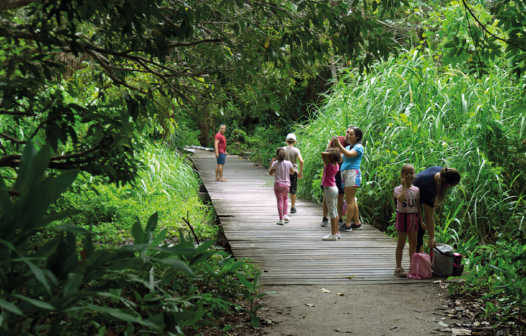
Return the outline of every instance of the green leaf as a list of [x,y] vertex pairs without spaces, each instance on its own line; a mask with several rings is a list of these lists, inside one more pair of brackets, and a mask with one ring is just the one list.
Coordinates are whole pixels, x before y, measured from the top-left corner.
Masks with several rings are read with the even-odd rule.
[[[72,209],[69,209],[56,214],[46,216],[41,219],[36,226],[33,227],[34,229],[46,226],[51,223],[59,220],[73,216],[77,214],[81,213],[81,211]],[[60,226],[65,228],[61,230],[71,232],[77,233],[81,233],[83,232],[70,231],[65,227],[69,226],[76,226],[77,228],[81,228],[79,227],[71,224]]]
[[132,228],[132,235],[134,238],[134,244],[140,244],[147,243],[144,241],[144,237],[145,235],[140,223],[138,217]]
[[158,219],[158,212],[155,212],[155,213],[151,215],[148,221],[147,225],[145,229],[145,233],[150,236],[151,236],[157,225]]
[[254,329],[257,329],[260,325],[260,321],[258,316],[257,313],[253,313],[251,316],[251,324]]
[[16,297],[29,303],[39,308],[47,310],[57,310],[55,307],[47,302],[42,301],[29,298],[25,296],[17,294],[12,294],[12,296]]
[[68,277],[63,290],[63,296],[65,296],[71,293],[76,292],[78,291],[83,279],[83,274],[75,273],[68,273]]
[[246,287],[250,290],[254,290],[252,283],[250,283],[242,274],[238,272],[236,275],[240,282]]
[[0,307],[9,311],[15,314],[19,315],[24,316],[23,312],[15,305],[13,303],[0,299]]
[[194,274],[187,264],[180,260],[172,258],[162,259],[151,258],[151,259],[165,264],[180,270],[187,274],[191,276],[194,276]]
[[254,288],[257,288],[259,286],[261,275],[261,271],[258,271],[255,277],[254,282]]
[[44,287],[49,295],[51,295],[51,289],[46,279],[43,271],[38,267],[30,261],[25,258],[21,256],[21,258],[23,258],[25,263],[29,266],[31,270],[37,279]]
[[198,255],[193,258],[190,262],[190,266],[193,266],[203,262],[207,260],[217,252],[215,251],[208,251],[210,252],[205,252]]
[[186,256],[193,255],[196,253],[196,249],[192,247],[180,247],[176,246],[172,247],[163,247],[155,246],[153,247],[149,247],[149,249],[168,253],[171,255],[177,255]]
[[93,233],[79,226],[72,224],[66,224],[64,225],[63,225],[55,227],[57,230],[64,231],[77,234],[90,235],[94,234]]

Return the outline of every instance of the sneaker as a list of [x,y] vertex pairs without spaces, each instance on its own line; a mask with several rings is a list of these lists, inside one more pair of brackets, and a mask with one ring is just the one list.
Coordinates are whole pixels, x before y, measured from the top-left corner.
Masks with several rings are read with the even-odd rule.
[[290,220],[290,219],[288,215],[284,215],[284,218],[283,219],[285,222],[289,222]]
[[343,229],[344,225],[345,227],[345,223],[340,217],[338,224],[339,222],[339,229]]
[[354,229],[362,229],[362,224],[351,224],[351,228]]
[[340,232],[336,233],[335,236],[339,239],[341,239],[341,235]]
[[403,268],[396,268],[394,274],[395,276],[402,277],[407,277],[407,273],[405,272]]
[[297,212],[296,208],[291,207],[290,213],[292,214]]
[[336,241],[338,240],[337,236],[330,234],[322,238],[323,241]]
[[277,223],[277,225],[284,225],[284,221],[283,220],[279,220]]
[[323,217],[322,224],[321,222],[321,227],[327,227],[329,222],[328,218],[327,217]]
[[342,229],[342,231],[347,232],[351,232],[352,230],[352,226],[348,226],[344,225]]

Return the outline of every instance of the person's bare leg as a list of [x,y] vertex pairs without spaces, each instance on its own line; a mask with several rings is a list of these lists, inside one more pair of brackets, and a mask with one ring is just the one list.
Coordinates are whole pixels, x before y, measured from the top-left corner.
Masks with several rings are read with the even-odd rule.
[[356,225],[360,224],[359,211],[358,205],[356,201],[355,203],[354,212],[353,214],[354,222]]
[[290,199],[291,207],[294,208],[295,208],[296,196],[298,195],[294,194],[290,194]]
[[223,169],[224,165],[219,165],[219,181],[223,182],[227,182],[228,181],[223,178]]
[[398,268],[402,268],[401,263],[403,254],[403,250],[405,246],[406,241],[408,234],[403,232],[397,232],[398,236],[398,240],[396,250],[396,267]]
[[219,181],[219,166],[221,165],[217,164],[215,169],[215,173],[216,177],[215,176],[215,181]]
[[338,217],[335,217],[330,219],[331,223],[331,231],[332,235],[336,235],[339,231],[338,224]]
[[338,214],[339,218],[342,218],[343,214],[344,196],[346,195],[342,194],[338,194],[337,206],[338,208]]
[[328,208],[327,206],[325,196],[323,199],[323,217],[326,218],[328,217]]
[[356,187],[345,187],[345,192],[347,203],[347,212],[346,225],[348,228],[351,224],[351,219],[353,218],[355,207],[355,196],[357,189]]
[[409,249],[410,265],[411,263],[413,254],[416,252],[416,248],[417,242],[418,231],[410,231],[408,234],[409,245]]

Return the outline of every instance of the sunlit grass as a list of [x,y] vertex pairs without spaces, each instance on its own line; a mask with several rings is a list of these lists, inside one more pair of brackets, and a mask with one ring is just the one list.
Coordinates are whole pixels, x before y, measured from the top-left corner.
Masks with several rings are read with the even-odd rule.
[[430,56],[412,52],[374,67],[371,73],[361,76],[353,70],[343,74],[341,81],[327,97],[325,103],[311,119],[295,131],[301,140],[301,150],[306,162],[304,179],[300,181],[300,197],[319,199],[322,195],[319,191],[322,163],[319,155],[333,135],[343,135],[348,124],[356,125],[364,131],[365,152],[362,167],[364,185],[358,193],[361,215],[368,222],[383,228],[387,227],[394,211],[393,188],[399,184],[399,172],[403,163],[413,163],[418,171],[437,165],[453,167],[462,172],[461,184],[451,192],[437,214],[438,225],[437,234],[440,242],[460,242],[460,237],[473,237],[482,242],[492,242],[502,233],[510,238],[519,233],[516,228],[524,227],[525,208],[524,195],[526,158],[524,153],[515,154],[525,136],[525,113],[519,109],[511,109],[520,93],[520,87],[508,78],[505,71],[495,68],[487,78],[477,79],[472,75],[468,76],[455,69],[437,69]]

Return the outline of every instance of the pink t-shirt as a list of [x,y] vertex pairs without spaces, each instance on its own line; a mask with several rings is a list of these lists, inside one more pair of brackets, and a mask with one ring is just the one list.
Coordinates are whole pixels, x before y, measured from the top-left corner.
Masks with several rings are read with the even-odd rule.
[[325,166],[323,171],[322,186],[327,187],[336,187],[335,176],[339,171],[339,164],[333,164],[329,163],[329,164]]
[[[406,190],[406,194],[404,202],[400,202],[398,199],[396,200],[397,206],[397,212],[404,213],[418,213],[418,203],[417,203],[420,198],[420,192],[418,187],[412,185],[411,188]],[[394,189],[394,193],[395,199],[402,191],[402,185],[400,185]]]
[[292,164],[289,160],[284,160],[280,162],[276,160],[272,165],[272,169],[275,169],[274,175],[275,179],[274,184],[281,183],[285,184],[289,186],[290,186],[290,168],[292,168]]

